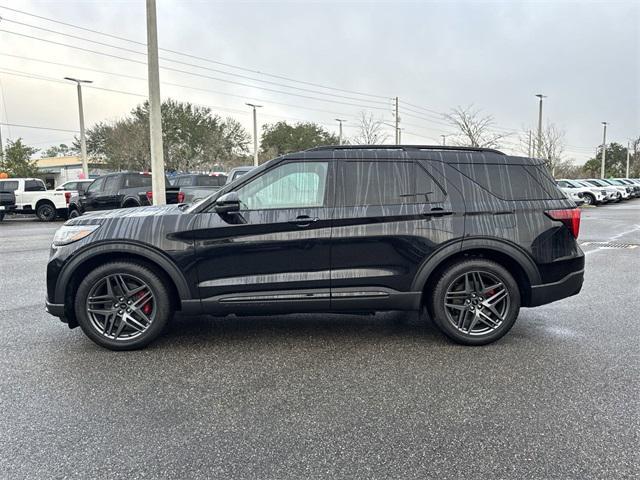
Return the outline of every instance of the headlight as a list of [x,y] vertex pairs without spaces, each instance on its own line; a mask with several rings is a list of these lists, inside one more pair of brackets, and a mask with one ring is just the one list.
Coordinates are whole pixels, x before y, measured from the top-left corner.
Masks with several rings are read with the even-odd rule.
[[53,241],[53,246],[61,246],[70,244],[86,237],[98,229],[100,225],[76,225],[72,226],[63,226],[56,231]]

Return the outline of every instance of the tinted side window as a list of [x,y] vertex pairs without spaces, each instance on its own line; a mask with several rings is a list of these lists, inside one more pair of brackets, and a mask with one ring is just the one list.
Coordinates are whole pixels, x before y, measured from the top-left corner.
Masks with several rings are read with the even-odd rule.
[[104,184],[106,177],[102,177],[97,179],[88,187],[86,191],[89,192],[93,193],[97,192],[101,190]]
[[17,181],[0,181],[0,191],[10,191],[12,192],[18,189],[18,185],[19,185]]
[[119,178],[116,176],[109,176],[111,177],[106,177],[106,179],[103,190],[106,192],[104,193],[112,194],[117,192],[118,190],[119,182]]
[[203,176],[197,177],[196,184],[198,186],[221,186],[225,184],[227,176],[222,175],[218,175],[216,176]]
[[124,188],[129,188],[150,187],[152,182],[151,175],[134,174],[124,175]]
[[343,206],[390,205],[411,204],[443,201],[444,193],[440,187],[430,175],[414,161],[339,161],[340,171],[338,178],[337,205]]
[[25,183],[25,191],[46,191],[46,188],[43,182],[39,180],[26,180]]
[[[454,166],[461,172],[483,188],[499,198],[506,200],[546,200],[552,198],[564,198],[564,196],[558,189],[553,181],[544,177],[535,166],[492,164],[479,164],[461,164]],[[540,181],[552,183],[546,190]]]

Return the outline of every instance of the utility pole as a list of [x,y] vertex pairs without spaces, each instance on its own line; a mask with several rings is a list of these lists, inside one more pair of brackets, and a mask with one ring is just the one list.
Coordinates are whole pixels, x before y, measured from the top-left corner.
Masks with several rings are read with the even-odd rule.
[[156,0],[146,0],[147,28],[148,72],[150,119],[150,146],[153,200],[153,205],[166,205],[165,173],[163,151],[161,108],[157,31]]
[[0,123],[0,161],[1,163],[4,159],[3,147],[2,138],[2,134],[1,129],[2,127]]
[[402,142],[402,141],[401,137],[403,128],[398,128],[398,144],[401,144]]
[[258,105],[249,103],[246,103],[246,105],[252,107],[253,111],[253,126],[254,160],[254,166],[258,166],[258,147],[257,120],[257,116],[256,109],[262,107],[262,105]]
[[343,122],[345,122],[348,120],[338,118],[334,119],[339,123],[339,145],[342,145],[343,143]]
[[608,123],[606,122],[602,122],[603,128],[603,137],[601,163],[601,178],[605,178],[605,171],[606,149],[606,131]]
[[533,131],[529,130],[528,135],[528,157],[532,157],[532,132]]
[[543,98],[546,98],[546,96],[542,94],[536,94],[535,96],[539,98],[539,110],[538,121],[537,144],[537,154],[538,158],[542,158],[542,110]]
[[77,87],[77,91],[79,115],[80,133],[81,155],[82,167],[85,178],[88,179],[89,177],[88,164],[86,146],[85,128],[84,121],[83,104],[81,83],[92,83],[92,80],[83,80],[70,77],[64,77],[65,80],[68,80],[76,83]]
[[[626,170],[626,173],[625,178],[629,178],[630,168],[630,141],[628,141],[627,150]],[[1,147],[1,138],[0,140],[0,149]],[[1,155],[0,153],[0,157],[1,159]]]
[[399,128],[399,124],[400,120],[399,115],[399,101],[397,95],[395,98],[395,145],[399,145],[400,141]]
[[446,136],[448,135],[444,134],[439,135],[441,136],[442,140],[442,146],[446,146]]

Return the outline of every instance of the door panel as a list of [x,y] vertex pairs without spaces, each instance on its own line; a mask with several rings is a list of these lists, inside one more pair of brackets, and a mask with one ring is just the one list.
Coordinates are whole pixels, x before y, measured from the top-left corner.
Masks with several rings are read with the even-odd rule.
[[332,308],[339,309],[342,305],[349,306],[353,303],[340,300],[356,296],[393,295],[399,292],[409,292],[414,278],[421,264],[432,255],[436,249],[454,238],[462,236],[464,208],[453,209],[451,199],[452,195],[443,188],[436,172],[432,172],[427,162],[343,161],[337,169],[337,176],[344,182],[336,189],[336,207],[333,214],[332,249]]
[[[325,164],[320,171],[325,175],[319,199],[308,198],[309,191],[299,192],[297,197],[291,193],[296,191],[290,184],[282,185],[276,178],[281,174],[298,176],[296,181],[300,183],[300,173],[287,164],[300,162],[282,162],[244,185],[239,185],[236,191],[244,204],[243,211],[234,214],[200,213],[194,231],[199,280],[199,289],[205,310],[212,313],[245,312],[264,313],[289,310],[306,311],[329,309],[330,286],[331,210],[328,199],[332,199],[332,176],[329,170],[330,162],[312,162]],[[309,170],[309,162],[303,162],[302,170]],[[320,185],[306,182],[305,186],[316,188]],[[262,178],[272,171],[272,180]]]

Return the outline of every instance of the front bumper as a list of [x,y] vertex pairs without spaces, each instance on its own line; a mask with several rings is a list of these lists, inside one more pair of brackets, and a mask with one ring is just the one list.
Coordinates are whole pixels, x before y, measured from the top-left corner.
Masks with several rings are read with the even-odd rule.
[[65,311],[64,304],[57,304],[49,302],[48,298],[46,298],[45,301],[45,309],[49,314],[62,318],[64,317]]
[[558,281],[550,283],[531,286],[531,300],[527,306],[532,307],[547,304],[565,298],[578,294],[581,290],[584,279],[584,269],[570,273]]

